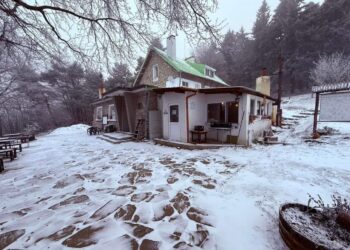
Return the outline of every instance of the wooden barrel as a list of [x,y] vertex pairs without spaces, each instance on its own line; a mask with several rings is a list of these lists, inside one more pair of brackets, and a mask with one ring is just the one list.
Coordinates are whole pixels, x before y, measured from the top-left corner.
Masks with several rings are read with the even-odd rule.
[[284,211],[290,208],[297,208],[301,211],[306,211],[309,209],[309,212],[313,213],[317,213],[318,211],[314,209],[310,209],[306,206],[301,204],[292,203],[288,203],[281,206],[279,212],[279,229],[281,236],[288,247],[292,250],[324,250],[328,249],[323,246],[317,244],[304,236],[293,229],[291,225],[286,221],[283,215]]

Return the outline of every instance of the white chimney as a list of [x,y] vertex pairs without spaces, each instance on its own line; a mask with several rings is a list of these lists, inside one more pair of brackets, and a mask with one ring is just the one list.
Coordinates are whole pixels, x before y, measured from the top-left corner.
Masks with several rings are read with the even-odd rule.
[[174,59],[176,59],[176,39],[174,35],[170,35],[167,39],[167,46],[166,51],[168,56]]

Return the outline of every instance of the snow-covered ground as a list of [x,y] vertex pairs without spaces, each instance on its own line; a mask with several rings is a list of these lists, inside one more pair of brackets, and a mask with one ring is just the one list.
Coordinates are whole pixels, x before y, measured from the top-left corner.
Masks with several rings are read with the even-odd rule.
[[310,95],[287,98],[284,103],[284,113],[290,128],[280,129],[279,137],[288,145],[263,146],[258,144],[250,148],[229,148],[214,150],[188,151],[145,143],[130,142],[114,145],[87,135],[85,126],[81,125],[58,129],[47,135],[40,137],[21,153],[18,159],[11,163],[5,162],[6,171],[0,174],[1,201],[0,220],[0,248],[9,234],[15,240],[8,248],[59,249],[66,247],[82,247],[98,249],[147,249],[157,244],[160,249],[170,249],[175,246],[181,249],[196,248],[213,249],[286,249],[278,230],[278,209],[283,202],[295,202],[308,203],[308,193],[314,196],[319,194],[328,203],[335,192],[350,199],[350,123],[328,123],[319,125],[339,128],[339,133],[321,139],[322,143],[305,142],[303,137],[311,134],[313,100]]

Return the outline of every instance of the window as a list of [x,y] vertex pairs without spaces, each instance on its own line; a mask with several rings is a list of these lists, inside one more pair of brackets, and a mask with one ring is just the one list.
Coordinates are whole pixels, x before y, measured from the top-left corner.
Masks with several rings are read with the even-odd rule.
[[199,83],[195,83],[195,88],[197,89],[199,89],[203,86]]
[[258,107],[257,111],[257,115],[262,115],[263,112],[262,107],[261,101],[257,101],[257,109]]
[[214,76],[214,71],[210,69],[209,70],[207,67],[205,71],[207,76],[212,77]]
[[153,65],[152,70],[153,77],[153,81],[158,81],[159,75],[159,71],[158,64],[154,64],[156,65]]
[[258,110],[257,111],[257,115],[265,115],[266,113],[265,108],[265,104],[263,102],[259,101],[257,101],[257,106]]
[[102,120],[102,107],[97,107],[96,110],[96,120]]
[[256,100],[252,99],[250,101],[250,115],[255,115],[255,101]]
[[108,112],[108,119],[114,121],[116,120],[116,116],[115,107],[114,105],[109,105]]
[[170,122],[179,122],[179,114],[178,105],[171,105],[170,108]]
[[212,122],[223,123],[225,122],[225,108],[224,103],[215,103],[211,104],[208,104],[208,122]]
[[230,123],[238,123],[239,113],[239,103],[235,101],[236,102],[227,102],[227,122]]
[[182,81],[182,86],[184,87],[188,87],[189,86],[188,82],[184,81]]
[[138,102],[137,105],[137,109],[139,110],[143,109],[143,103],[142,102]]

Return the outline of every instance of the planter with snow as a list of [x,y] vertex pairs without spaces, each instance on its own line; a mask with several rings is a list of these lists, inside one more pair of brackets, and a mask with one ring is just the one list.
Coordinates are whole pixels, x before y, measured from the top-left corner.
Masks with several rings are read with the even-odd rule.
[[[289,248],[293,250],[312,250],[335,249],[350,249],[350,231],[346,230],[348,229],[339,223],[339,214],[329,208],[329,210],[316,209],[310,208],[307,206],[300,204],[287,203],[280,207],[279,216],[279,227],[281,236]],[[346,224],[346,220],[342,219],[341,221]]]

